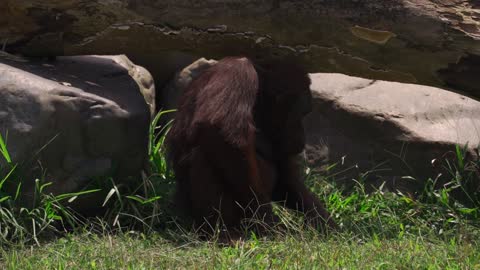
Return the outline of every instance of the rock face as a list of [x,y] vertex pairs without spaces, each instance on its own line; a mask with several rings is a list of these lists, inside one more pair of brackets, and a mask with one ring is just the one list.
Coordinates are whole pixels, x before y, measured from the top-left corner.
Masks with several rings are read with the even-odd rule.
[[469,157],[476,157],[476,150],[480,144],[480,102],[470,98],[438,88],[409,84],[370,80],[338,74],[318,74],[311,74],[314,109],[305,121],[308,136],[307,157],[310,164],[317,167],[326,164],[339,163],[335,171],[350,172],[337,175],[337,179],[343,176],[348,180],[355,172],[368,172],[368,178],[382,181],[386,180],[398,187],[416,185],[401,176],[411,176],[420,181],[437,177],[439,162],[455,150],[455,145],[468,146]]
[[212,58],[242,54],[253,57],[272,57],[276,55],[293,54],[304,60],[310,72],[334,72],[367,78],[448,87],[480,98],[480,79],[477,75],[480,62],[480,7],[477,0],[308,0],[304,1],[284,0],[262,0],[256,1],[234,0],[162,0],[91,0],[47,0],[43,1],[25,0],[3,0],[0,6],[0,42],[8,51],[40,56],[55,55],[102,54],[127,54],[135,63],[143,65],[154,74],[157,85],[163,85],[174,72],[201,56]]
[[[53,182],[48,191],[57,194],[76,192],[87,187],[92,180],[104,176],[113,176],[119,181],[130,176],[137,176],[144,167],[147,155],[149,121],[154,108],[154,87],[152,78],[146,70],[133,64],[124,56],[95,56],[59,57],[55,60],[29,59],[17,58],[2,54],[0,58],[0,132],[8,141],[7,146],[14,162],[19,162],[26,182],[22,185],[22,193],[27,200],[33,191],[33,176],[37,177],[45,173],[45,182]],[[87,207],[91,201],[81,207]]]
[[[339,74],[317,73],[310,75],[312,81],[313,111],[304,119],[307,137],[306,155],[308,163],[314,170],[320,171],[333,164],[338,164],[328,173],[335,176],[336,181],[347,185],[353,183],[352,178],[359,180],[360,175],[371,183],[381,185],[385,180],[389,186],[406,190],[416,190],[416,185],[429,178],[435,179],[440,172],[449,180],[441,165],[441,160],[451,157],[456,145],[467,146],[468,153],[471,158],[478,158],[476,150],[480,143],[480,102],[462,95],[441,89],[425,86],[392,82],[371,80]],[[193,78],[200,72],[216,62],[200,59],[177,74],[167,90],[170,107],[174,107],[179,95]]]

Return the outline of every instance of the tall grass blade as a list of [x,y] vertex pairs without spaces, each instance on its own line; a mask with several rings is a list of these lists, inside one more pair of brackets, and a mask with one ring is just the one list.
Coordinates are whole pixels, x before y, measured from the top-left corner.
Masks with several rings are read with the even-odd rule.
[[462,170],[463,170],[465,166],[464,159],[464,152],[459,145],[456,145],[455,147],[456,151],[457,163],[458,161],[459,169]]
[[12,163],[11,157],[8,151],[6,143],[4,140],[2,135],[0,133],[0,152],[4,158],[8,163]]
[[12,174],[15,170],[17,166],[16,164],[2,180],[0,180],[0,190],[2,190],[2,188],[7,179],[9,179]]

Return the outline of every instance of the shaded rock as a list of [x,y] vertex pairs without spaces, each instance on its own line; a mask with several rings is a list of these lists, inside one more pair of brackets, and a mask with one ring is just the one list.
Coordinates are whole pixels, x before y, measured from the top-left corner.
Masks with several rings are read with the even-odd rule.
[[111,56],[98,56],[98,55],[94,57],[109,59],[113,60],[115,63],[124,68],[128,71],[128,73],[132,78],[138,85],[140,91],[149,107],[150,112],[152,117],[156,114],[156,93],[154,81],[152,76],[148,70],[141,66],[136,65],[128,59],[125,55]]
[[[14,163],[19,163],[23,178],[22,194],[27,201],[34,191],[33,178],[45,175],[43,181],[53,183],[46,192],[60,194],[79,191],[88,187],[93,180],[112,175],[118,182],[130,176],[137,176],[144,167],[147,155],[149,121],[154,108],[154,87],[152,78],[146,70],[133,64],[125,56],[94,56],[60,57],[54,60],[13,58],[1,54],[0,59],[0,132],[8,141],[7,146]],[[80,210],[101,205],[101,202],[89,199],[86,204],[81,204]],[[4,160],[0,160],[0,164],[4,164]]]
[[[187,58],[202,56],[213,58],[241,54],[253,57],[274,57],[278,55],[293,54],[304,60],[310,72],[334,72],[368,78],[439,86],[467,92],[473,96],[480,97],[480,79],[469,75],[477,70],[477,62],[470,60],[480,55],[480,8],[477,0],[320,0],[297,1],[289,0],[276,1],[214,0],[197,1],[193,0],[126,0],[104,1],[60,0],[30,1],[3,0],[0,6],[0,43],[5,45],[6,50],[35,56],[94,54],[126,54],[136,63],[144,66],[154,74],[157,85],[163,84],[166,75],[173,75],[175,68],[181,68]],[[464,77],[471,77],[471,82],[465,83]]]

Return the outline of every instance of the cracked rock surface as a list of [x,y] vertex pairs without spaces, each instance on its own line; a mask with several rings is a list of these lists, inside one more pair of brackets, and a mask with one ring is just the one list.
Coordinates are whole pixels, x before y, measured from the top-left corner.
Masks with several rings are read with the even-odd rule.
[[480,27],[480,6],[477,0],[310,0],[306,1],[278,0],[247,1],[243,0],[162,0],[110,0],[106,1],[58,0],[3,0],[0,6],[0,41],[7,51],[40,56],[53,55],[102,54],[126,54],[136,63],[146,67],[154,75],[157,85],[163,85],[173,73],[199,57],[218,58],[223,56],[243,54],[253,57],[271,57],[284,54],[295,54],[304,61],[310,72],[335,72],[372,79],[404,82],[446,87],[480,98]]
[[[152,77],[146,70],[133,64],[124,56],[91,56],[59,57],[55,60],[29,59],[10,56],[2,54],[0,58],[0,132],[7,141],[7,147],[14,163],[18,162],[27,182],[22,184],[22,194],[28,203],[34,190],[33,176],[46,174],[44,181],[53,183],[47,192],[62,194],[79,191],[87,187],[92,180],[107,175],[113,175],[118,182],[131,176],[138,176],[143,167],[147,155],[148,133],[151,112],[148,103],[153,104],[154,96],[154,89]],[[85,210],[90,206],[99,206],[103,204],[87,196],[77,204],[83,206],[79,210]],[[100,200],[105,196],[99,195]]]

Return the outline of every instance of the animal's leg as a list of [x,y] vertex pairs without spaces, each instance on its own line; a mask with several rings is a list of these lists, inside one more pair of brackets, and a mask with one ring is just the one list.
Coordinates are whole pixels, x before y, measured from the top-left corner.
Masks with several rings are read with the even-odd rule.
[[[216,187],[222,187],[221,192],[225,198],[227,195],[231,204],[233,200],[234,206],[230,208],[236,208],[231,217],[232,223],[237,222],[236,217],[240,216],[241,219],[254,217],[262,219],[270,220],[272,216],[271,203],[271,195],[273,187],[272,178],[271,174],[259,171],[259,161],[256,156],[254,140],[254,133],[249,140],[249,144],[239,147],[234,147],[223,140],[222,136],[213,128],[202,130],[198,137],[198,151],[204,155],[204,160],[208,165],[211,171],[209,172],[216,181]],[[196,175],[192,175],[193,180]],[[224,198],[223,205],[226,203]]]
[[205,153],[198,148],[192,153],[191,160],[191,164],[189,172],[189,183],[190,203],[191,213],[195,220],[196,226],[200,227],[209,234],[212,234],[217,225],[225,225],[228,227],[236,227],[240,222],[241,218],[241,214],[236,204],[222,180],[211,165]]

